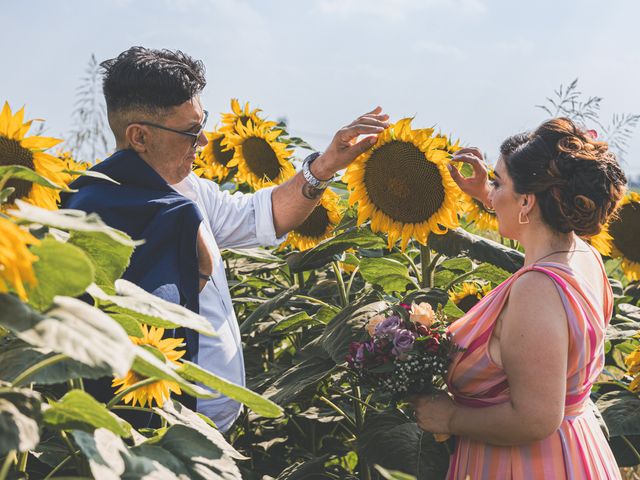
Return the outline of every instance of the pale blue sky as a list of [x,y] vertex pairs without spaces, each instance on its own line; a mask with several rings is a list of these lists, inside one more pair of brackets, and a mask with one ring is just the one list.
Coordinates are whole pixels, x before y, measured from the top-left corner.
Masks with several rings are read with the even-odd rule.
[[[636,20],[640,17],[640,3],[636,0],[585,1],[447,0],[290,0],[256,1],[183,0],[43,1],[19,2],[2,0],[0,96],[16,108],[26,103],[28,116],[46,118],[48,134],[65,136],[71,127],[74,93],[92,52],[102,61],[133,45],[180,49],[206,62],[208,83],[202,99],[211,112],[227,111],[230,97],[238,97],[262,108],[270,118],[287,117],[292,133],[303,137],[319,150],[324,148],[335,130],[379,103],[394,119],[416,115],[415,126],[436,126],[461,138],[465,144],[480,146],[493,160],[499,143],[506,135],[535,127],[546,115],[536,107],[561,84],[578,77],[584,94],[603,96],[602,115],[607,120],[613,112],[640,113],[640,37]],[[628,148],[626,170],[640,173],[640,128]]]

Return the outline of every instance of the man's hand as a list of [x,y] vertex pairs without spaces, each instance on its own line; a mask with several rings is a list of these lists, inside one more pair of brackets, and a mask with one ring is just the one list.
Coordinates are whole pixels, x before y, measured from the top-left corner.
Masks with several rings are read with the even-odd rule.
[[[377,140],[377,135],[390,125],[386,120],[390,117],[382,112],[381,106],[359,117],[355,121],[339,130],[335,135],[327,150],[312,163],[310,168],[316,178],[323,180],[332,178],[336,172],[345,168],[361,154],[374,145]],[[371,135],[359,141],[356,139],[361,135]]]

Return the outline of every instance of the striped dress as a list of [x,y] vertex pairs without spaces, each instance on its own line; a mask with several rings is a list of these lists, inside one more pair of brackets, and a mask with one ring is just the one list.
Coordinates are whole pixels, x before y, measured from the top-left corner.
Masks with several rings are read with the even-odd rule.
[[[480,409],[509,401],[509,387],[505,371],[490,358],[488,347],[494,325],[507,299],[513,282],[526,271],[533,270],[544,273],[554,281],[565,308],[569,327],[569,343],[566,396],[564,418],[559,429],[544,440],[520,446],[496,446],[463,437],[457,437],[456,447],[451,459],[447,479],[499,479],[553,479],[600,480],[621,478],[616,462],[592,409],[593,405],[589,398],[592,387],[603,367],[605,330],[613,311],[613,295],[610,287],[605,288],[604,311],[597,306],[603,304],[602,299],[596,298],[585,282],[575,276],[567,265],[548,262],[524,267],[487,295],[462,318],[451,324],[449,329],[457,343],[467,349],[454,358],[449,371],[449,389],[458,404]],[[598,259],[606,281],[606,274],[598,254]]]

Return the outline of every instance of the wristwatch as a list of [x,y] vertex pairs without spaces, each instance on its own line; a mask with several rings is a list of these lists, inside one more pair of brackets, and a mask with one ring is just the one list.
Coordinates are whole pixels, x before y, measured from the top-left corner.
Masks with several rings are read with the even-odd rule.
[[321,180],[314,176],[310,169],[311,163],[317,159],[321,154],[321,152],[314,152],[305,158],[302,165],[302,169],[305,180],[314,188],[318,190],[323,190],[327,188],[333,179],[333,177],[329,179],[325,180]]

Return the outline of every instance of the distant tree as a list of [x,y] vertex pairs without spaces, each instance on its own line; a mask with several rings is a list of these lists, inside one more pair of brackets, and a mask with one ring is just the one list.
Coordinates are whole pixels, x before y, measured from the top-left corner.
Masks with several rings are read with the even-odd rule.
[[109,143],[106,107],[102,91],[100,68],[94,53],[91,57],[84,75],[81,79],[81,83],[76,90],[76,100],[72,114],[73,126],[69,136],[68,146],[74,157],[92,163],[98,158],[104,157],[111,149]]
[[600,118],[600,112],[602,97],[593,96],[585,97],[582,92],[578,90],[578,78],[565,87],[561,84],[558,90],[554,90],[554,97],[546,97],[546,104],[536,105],[552,117],[565,116],[589,128],[599,127],[597,131],[599,138],[608,142],[610,147],[617,155],[619,160],[623,163],[628,144],[640,119],[640,114],[628,114],[614,113],[609,123],[603,123]]

